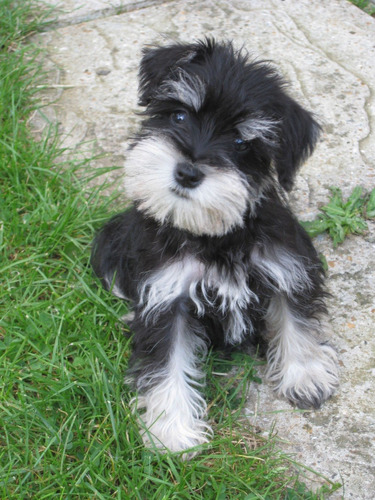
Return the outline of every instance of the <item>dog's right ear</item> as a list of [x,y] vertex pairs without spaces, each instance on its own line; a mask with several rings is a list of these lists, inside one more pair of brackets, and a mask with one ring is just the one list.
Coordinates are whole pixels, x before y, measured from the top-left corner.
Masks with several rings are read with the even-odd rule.
[[191,44],[177,44],[164,47],[146,48],[143,51],[143,56],[141,60],[139,74],[139,106],[147,106],[152,99],[156,91],[160,85],[167,77],[185,64],[191,61],[196,56],[196,47]]

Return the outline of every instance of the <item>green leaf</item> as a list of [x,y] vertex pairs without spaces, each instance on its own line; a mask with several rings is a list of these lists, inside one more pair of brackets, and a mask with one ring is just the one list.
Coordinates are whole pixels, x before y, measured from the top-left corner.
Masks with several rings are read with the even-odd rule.
[[362,188],[363,187],[357,186],[353,189],[352,193],[348,199],[347,203],[345,205],[347,211],[354,211],[359,210],[364,203],[364,199],[361,199],[362,193]]
[[371,192],[365,208],[365,216],[368,218],[375,218],[375,190],[374,188]]
[[319,258],[323,266],[324,271],[327,271],[328,269],[328,265],[326,257],[321,253],[319,253]]
[[320,234],[326,231],[329,227],[328,221],[325,219],[314,219],[316,220],[308,221],[300,221],[300,223],[310,236],[311,237],[315,237]]
[[345,216],[346,214],[345,210],[341,207],[337,206],[334,204],[329,204],[327,205],[322,207],[321,210],[329,215],[334,216]]

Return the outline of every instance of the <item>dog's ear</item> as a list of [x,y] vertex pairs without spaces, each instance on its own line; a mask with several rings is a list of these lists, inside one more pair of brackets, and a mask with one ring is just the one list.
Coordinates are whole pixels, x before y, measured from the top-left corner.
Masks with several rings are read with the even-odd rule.
[[275,157],[275,163],[279,181],[283,188],[290,192],[293,185],[295,175],[298,169],[313,151],[320,134],[321,128],[310,113],[288,96],[286,101],[282,107],[282,115],[279,127],[279,140]]
[[179,68],[193,59],[196,54],[196,47],[192,44],[176,44],[164,47],[146,48],[143,51],[143,56],[141,60],[139,74],[139,105],[143,106],[147,106],[153,96],[155,91],[165,79]]

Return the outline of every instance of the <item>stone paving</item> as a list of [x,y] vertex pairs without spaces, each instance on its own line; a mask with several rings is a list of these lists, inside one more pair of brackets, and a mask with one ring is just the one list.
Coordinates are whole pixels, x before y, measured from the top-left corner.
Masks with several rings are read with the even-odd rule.
[[[47,66],[50,70],[50,87],[45,97],[51,104],[44,110],[44,116],[35,116],[33,122],[41,130],[45,119],[58,122],[65,144],[81,154],[93,151],[104,154],[95,163],[98,167],[123,164],[126,155],[127,139],[137,128],[138,119],[135,115],[137,96],[137,70],[142,46],[155,42],[188,41],[207,35],[233,40],[238,47],[243,45],[256,57],[272,60],[292,83],[291,92],[308,108],[315,112],[324,128],[324,134],[314,154],[300,172],[292,199],[299,218],[312,218],[318,213],[318,207],[328,200],[330,186],[339,186],[347,196],[357,184],[368,190],[375,188],[375,20],[344,0],[244,0],[188,1],[70,0],[55,2],[61,9],[53,26],[37,37],[37,42],[48,50]],[[248,411],[251,421],[267,434],[275,424],[283,447],[300,461],[332,480],[344,482],[344,490],[331,496],[358,500],[375,498],[375,334],[375,234],[373,221],[365,235],[350,237],[335,250],[326,236],[316,239],[317,248],[326,256],[329,267],[328,287],[331,292],[329,321],[332,340],[340,354],[341,386],[336,396],[319,411],[296,412],[284,401],[276,399],[268,385],[254,386],[249,398]],[[122,183],[121,173],[117,172],[117,182]]]

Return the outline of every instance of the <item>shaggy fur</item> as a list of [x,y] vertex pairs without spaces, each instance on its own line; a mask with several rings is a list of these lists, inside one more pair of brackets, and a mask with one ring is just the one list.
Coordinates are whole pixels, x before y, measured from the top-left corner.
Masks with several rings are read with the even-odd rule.
[[320,340],[320,318],[326,313],[322,266],[310,239],[291,212],[282,193],[291,189],[296,170],[314,149],[320,129],[313,116],[287,94],[284,81],[270,64],[250,59],[244,51],[236,51],[231,44],[204,40],[191,44],[181,44],[145,49],[140,68],[140,103],[145,109],[141,130],[130,148],[126,164],[125,188],[134,207],[110,220],[98,234],[94,244],[92,260],[94,270],[108,290],[131,303],[133,310],[131,325],[134,336],[129,376],[138,392],[136,400],[145,444],[175,451],[182,451],[207,441],[212,432],[205,418],[206,405],[200,393],[203,377],[199,365],[209,345],[238,345],[251,337],[261,336],[267,343],[268,377],[278,394],[301,408],[318,408],[334,391],[338,382],[335,350]]

